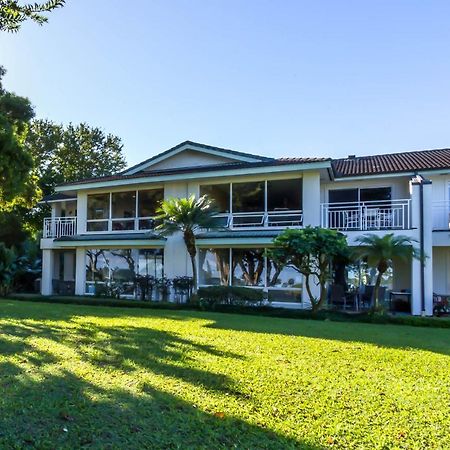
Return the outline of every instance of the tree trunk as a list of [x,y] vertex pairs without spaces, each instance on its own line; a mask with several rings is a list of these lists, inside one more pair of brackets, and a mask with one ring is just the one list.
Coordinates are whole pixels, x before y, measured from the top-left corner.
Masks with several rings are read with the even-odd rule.
[[302,274],[304,275],[305,283],[305,287],[309,297],[311,303],[312,311],[312,312],[316,312],[318,308],[318,303],[316,298],[314,297],[313,297],[310,286],[310,280],[309,275]]
[[197,294],[198,289],[197,282],[197,269],[195,257],[195,253],[194,255],[190,255],[192,267],[193,279],[193,294]]
[[197,277],[196,254],[196,247],[195,236],[192,230],[186,230],[184,233],[184,239],[187,250],[190,257],[192,266],[193,284],[193,294],[197,294],[198,287],[197,284]]
[[379,289],[381,284],[383,272],[380,272],[379,270],[374,287],[373,295],[374,305],[374,309],[377,310],[378,310],[379,306]]

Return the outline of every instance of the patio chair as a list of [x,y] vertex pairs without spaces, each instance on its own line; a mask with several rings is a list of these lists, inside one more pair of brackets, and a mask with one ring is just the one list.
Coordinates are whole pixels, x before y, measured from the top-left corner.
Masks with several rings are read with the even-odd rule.
[[330,290],[330,304],[335,307],[345,310],[349,304],[351,307],[351,302],[349,302],[349,299],[345,291],[344,286],[340,285],[331,285]]

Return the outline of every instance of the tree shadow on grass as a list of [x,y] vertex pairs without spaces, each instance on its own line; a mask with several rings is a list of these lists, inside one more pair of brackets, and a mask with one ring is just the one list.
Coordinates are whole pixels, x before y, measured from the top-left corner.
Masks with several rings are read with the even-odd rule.
[[[232,353],[225,356],[208,346],[200,346],[170,333],[141,328],[99,328],[104,339],[96,343],[96,329],[92,328],[77,341],[77,333],[72,334],[61,325],[16,324],[2,327],[1,348],[6,356],[15,354],[13,360],[0,363],[0,384],[2,391],[0,406],[0,448],[90,448],[94,449],[179,448],[251,448],[272,449],[299,448],[317,450],[322,447],[295,440],[219,411],[204,412],[198,407],[170,393],[159,390],[149,382],[138,384],[135,390],[92,382],[70,371],[52,354],[34,347],[26,338],[31,334],[66,347],[75,353],[101,376],[103,370],[117,369],[131,375],[133,370],[143,370],[175,378],[207,390],[231,393],[234,385],[228,377],[190,366],[196,362],[189,359],[191,352],[213,358],[233,358]],[[7,339],[21,337],[25,342],[21,344]],[[95,347],[89,351],[89,343]]]
[[417,327],[401,325],[346,322],[300,319],[284,319],[268,317],[214,313],[209,314],[205,313],[201,317],[213,319],[211,324],[204,325],[209,328],[284,335],[323,339],[346,342],[358,342],[376,345],[385,348],[423,350],[450,356],[450,328]]

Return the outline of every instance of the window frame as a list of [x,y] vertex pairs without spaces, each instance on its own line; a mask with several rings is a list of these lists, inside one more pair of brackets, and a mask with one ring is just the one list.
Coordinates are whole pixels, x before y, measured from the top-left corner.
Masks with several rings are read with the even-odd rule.
[[[154,216],[148,216],[142,217],[138,216],[139,212],[139,196],[141,191],[162,190],[164,199],[164,187],[156,187],[154,188],[150,188],[130,190],[121,190],[98,193],[92,193],[87,195],[86,212],[89,208],[88,204],[89,200],[89,196],[102,195],[108,195],[109,200],[108,213],[108,218],[104,219],[90,219],[86,218],[86,232],[87,234],[125,233],[123,232],[136,233],[151,230],[154,228],[140,228],[141,221],[148,220],[152,220]],[[125,218],[112,217],[112,198],[113,194],[126,193],[135,193],[135,212],[134,217],[129,218]],[[133,222],[133,228],[128,230],[113,230],[113,224],[120,222]],[[107,230],[96,231],[88,230],[90,223],[107,223]]]

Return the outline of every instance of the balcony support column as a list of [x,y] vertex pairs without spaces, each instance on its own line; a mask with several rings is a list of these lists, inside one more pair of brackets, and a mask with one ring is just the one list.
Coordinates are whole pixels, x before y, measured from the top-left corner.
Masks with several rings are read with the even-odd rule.
[[54,251],[49,249],[42,249],[42,266],[41,289],[41,295],[53,295],[53,284],[52,284],[54,269],[54,264],[55,260],[54,255]]
[[303,174],[303,196],[302,200],[303,220],[303,226],[320,226],[320,172],[313,172],[305,171]]
[[77,248],[75,256],[75,295],[85,295],[86,289],[86,248]]
[[432,259],[432,183],[420,176],[416,176],[411,183],[411,192],[412,196],[411,207],[411,211],[412,227],[417,230],[417,237],[418,243],[413,244],[421,251],[424,257],[421,260],[413,259],[412,263],[411,306],[411,313],[414,315],[422,315],[431,316],[433,313],[433,282]]

